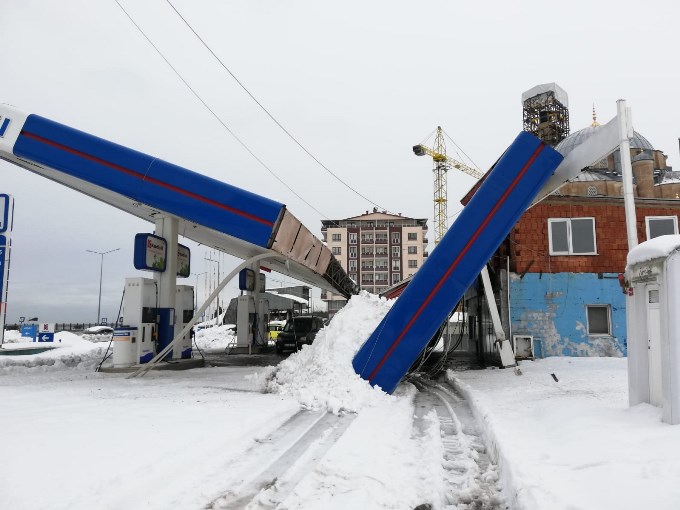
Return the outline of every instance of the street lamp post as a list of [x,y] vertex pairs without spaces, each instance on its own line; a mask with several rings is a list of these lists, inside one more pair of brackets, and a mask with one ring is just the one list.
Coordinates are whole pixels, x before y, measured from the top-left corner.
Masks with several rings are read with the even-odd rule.
[[113,252],[117,251],[121,248],[117,248],[105,252],[101,252],[87,249],[86,251],[92,253],[101,255],[100,271],[99,292],[97,319],[97,326],[100,322],[101,298],[102,285],[103,269],[103,263],[104,255]]
[[[215,260],[207,257],[203,259],[211,262],[215,262],[217,265],[217,287],[220,283],[220,264],[219,260]],[[219,293],[216,299],[216,304],[217,308],[215,320],[215,325],[217,325],[220,313],[220,304]]]

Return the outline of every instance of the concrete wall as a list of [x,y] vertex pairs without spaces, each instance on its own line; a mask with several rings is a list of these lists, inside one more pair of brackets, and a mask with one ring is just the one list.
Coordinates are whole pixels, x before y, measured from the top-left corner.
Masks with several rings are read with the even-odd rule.
[[[625,300],[615,273],[605,273],[601,279],[594,273],[561,273],[545,274],[527,273],[521,279],[515,272],[510,275],[510,312],[513,335],[534,335],[536,357],[559,356],[625,356],[627,351]],[[588,335],[586,305],[610,305],[611,315],[611,336]]]

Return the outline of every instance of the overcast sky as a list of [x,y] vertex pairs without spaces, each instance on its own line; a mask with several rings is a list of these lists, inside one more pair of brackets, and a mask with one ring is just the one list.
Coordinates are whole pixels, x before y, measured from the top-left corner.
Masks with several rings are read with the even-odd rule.
[[[509,2],[398,1],[205,1],[173,0],[173,4],[250,92],[324,164],[363,195],[388,210],[419,218],[433,216],[431,159],[414,157],[411,149],[439,125],[485,172],[522,128],[521,93],[535,85],[554,81],[569,93],[571,132],[590,125],[593,102],[603,124],[616,114],[616,99],[625,98],[632,109],[635,129],[666,154],[678,170],[679,109],[677,97],[680,6],[674,0],[546,2],[542,0]],[[204,107],[136,29],[114,0],[0,0],[0,101],[46,117],[285,203],[319,237],[322,219],[355,216],[374,207],[331,177],[276,126],[200,43],[165,0],[119,0],[124,7],[206,103],[253,152],[312,207],[290,192],[253,158]],[[151,232],[154,226],[8,163],[0,161],[0,192],[16,196],[8,322],[37,314],[42,321],[95,321],[101,258],[85,251],[120,250],[105,256],[101,316],[116,317],[125,277],[144,275],[132,267],[133,239],[136,232]],[[470,176],[449,172],[449,217],[459,210],[458,200],[474,182]],[[216,264],[204,262],[205,250],[181,238],[192,250],[192,273],[202,273]],[[223,257],[220,270],[232,270],[237,261]],[[272,287],[291,282],[273,274]],[[193,276],[186,283],[193,284],[204,276]],[[227,295],[238,293],[231,283]]]

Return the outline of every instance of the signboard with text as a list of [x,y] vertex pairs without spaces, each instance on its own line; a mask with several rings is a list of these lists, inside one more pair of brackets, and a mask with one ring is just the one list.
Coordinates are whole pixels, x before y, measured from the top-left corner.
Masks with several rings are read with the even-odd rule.
[[12,226],[13,204],[13,197],[6,194],[0,194],[0,346],[4,341],[4,331],[6,316],[9,271],[10,253],[11,244],[10,237]]
[[11,199],[8,195],[4,194],[0,194],[0,233],[4,233],[7,229],[9,224],[10,209],[10,205]]
[[184,245],[178,244],[177,265],[177,276],[180,277],[185,278],[190,276],[190,249]]
[[139,270],[147,270],[151,271],[164,272],[166,268],[166,262],[167,244],[166,240],[161,237],[151,234],[140,233],[135,235],[134,254],[134,267]]

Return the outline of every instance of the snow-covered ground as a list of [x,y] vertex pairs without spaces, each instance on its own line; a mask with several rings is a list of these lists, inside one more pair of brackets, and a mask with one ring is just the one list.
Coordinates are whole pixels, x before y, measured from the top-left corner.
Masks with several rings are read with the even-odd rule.
[[[57,333],[57,349],[31,356],[0,356],[0,429],[3,436],[0,467],[0,509],[241,508],[226,502],[252,479],[258,480],[250,508],[323,509],[411,509],[428,502],[433,509],[477,507],[446,503],[444,448],[437,413],[428,413],[414,425],[416,387],[403,382],[392,397],[372,388],[352,372],[351,357],[390,307],[391,303],[363,293],[355,298],[311,344],[274,367],[228,367],[152,372],[143,378],[125,379],[125,375],[94,372],[108,346],[104,339]],[[680,508],[680,428],[660,424],[660,410],[647,406],[627,408],[625,359],[555,358],[522,364],[522,377],[506,369],[447,373],[447,377],[468,396],[488,442],[490,456],[499,460],[505,499],[516,510]],[[205,349],[223,349],[233,337],[225,330],[211,328],[197,332],[197,342]],[[320,423],[334,424],[308,441],[309,452],[276,461]],[[18,345],[18,334],[6,332],[10,347]],[[259,483],[281,466],[286,468],[266,483]]]
[[468,397],[486,433],[488,443],[497,456],[511,502],[519,509],[584,510],[638,510],[644,508],[659,510],[677,510],[680,506],[680,427],[661,423],[661,409],[644,404],[628,408],[626,358],[550,358],[533,362],[522,362],[522,376],[516,376],[512,370],[466,371],[446,374]]

